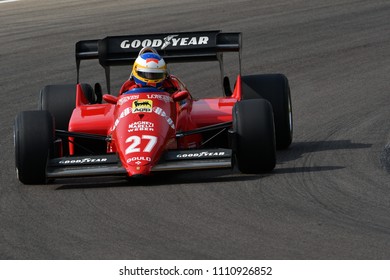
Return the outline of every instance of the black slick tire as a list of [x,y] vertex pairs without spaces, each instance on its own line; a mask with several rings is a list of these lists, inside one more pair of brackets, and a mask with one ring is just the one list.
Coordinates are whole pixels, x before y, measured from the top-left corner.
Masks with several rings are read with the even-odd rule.
[[243,100],[263,98],[269,101],[272,105],[274,116],[276,140],[276,145],[277,149],[287,149],[292,142],[293,134],[293,124],[292,109],[290,89],[288,80],[286,76],[282,74],[265,74],[261,75],[253,75],[243,76],[241,80],[242,82],[242,98]]
[[[76,97],[76,84],[65,84],[63,85],[47,85],[40,91],[38,103],[38,110],[46,110],[50,112],[53,116],[55,120],[56,129],[64,130],[68,130],[68,125],[73,111],[75,107]],[[89,84],[82,84],[82,88],[85,95],[87,99],[90,103],[94,103],[96,101],[93,89]]]
[[53,118],[48,111],[23,111],[18,114],[15,120],[14,129],[15,162],[18,179],[25,184],[46,184],[46,170],[47,162],[53,149],[54,135],[54,125]]
[[243,173],[255,174],[264,173],[268,173],[274,169],[276,162],[275,133],[274,128],[274,122],[272,108],[271,104],[267,100],[261,99],[254,99],[252,100],[244,100],[236,103],[233,109],[233,130],[235,134],[235,143],[233,149],[235,153],[238,169]]

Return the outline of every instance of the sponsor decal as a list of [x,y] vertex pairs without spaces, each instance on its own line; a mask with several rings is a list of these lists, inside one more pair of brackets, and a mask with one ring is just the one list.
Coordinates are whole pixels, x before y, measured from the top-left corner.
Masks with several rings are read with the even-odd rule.
[[170,96],[159,94],[147,94],[147,98],[151,99],[155,99],[163,101],[166,103],[173,102],[173,100]]
[[171,45],[172,42],[171,41],[172,39],[178,36],[179,35],[170,35],[164,38],[164,43],[161,48],[161,49],[165,49],[167,46]]
[[122,105],[131,100],[134,100],[139,98],[139,95],[127,95],[127,96],[120,98],[117,103],[118,105]]
[[154,107],[153,110],[154,114],[155,112],[156,114],[161,116],[166,119],[166,120],[173,130],[174,128],[175,130],[175,126],[172,119],[170,118],[162,108],[158,107]]
[[215,157],[224,156],[227,154],[223,151],[215,152],[201,151],[203,152],[185,153],[181,153],[176,155],[176,158],[204,158]]
[[140,99],[133,101],[132,108],[132,112],[135,113],[147,113],[152,112],[153,102],[152,100],[144,99]]
[[113,127],[109,130],[113,131],[115,130],[119,123],[121,119],[127,116],[131,113],[132,113],[132,109],[130,108],[126,108],[121,112],[120,116],[115,120]]
[[127,49],[131,48],[136,49],[143,47],[151,47],[156,48],[161,47],[162,50],[169,46],[173,47],[186,46],[190,46],[207,45],[210,38],[207,36],[182,37],[178,35],[172,34],[174,35],[169,35],[162,39],[146,39],[142,40],[136,39],[131,41],[129,40],[125,40],[121,42],[120,47],[123,49]]
[[154,123],[147,121],[136,121],[138,122],[134,122],[130,124],[129,123],[129,127],[128,132],[141,131],[154,131]]
[[84,164],[97,163],[101,163],[106,162],[109,160],[106,158],[84,158],[80,159],[74,159],[62,160],[57,163],[65,165],[74,164]]
[[151,162],[151,157],[148,157],[141,156],[137,157],[134,157],[128,158],[126,162],[128,163],[132,163],[133,162],[137,164],[138,165],[139,165],[143,162],[140,161],[144,161]]
[[[171,118],[166,114],[164,110],[159,107],[153,107],[153,100],[149,100],[152,99],[157,99],[163,101],[167,103],[172,102],[172,98],[170,96],[159,94],[147,94],[148,99],[138,99],[138,95],[131,96],[131,95],[121,98],[118,102],[119,105],[123,105],[125,103],[129,101],[133,101],[132,108],[125,108],[121,113],[114,123],[110,130],[111,132],[115,130],[122,119],[132,113],[149,113],[154,111],[157,114],[165,118],[170,126],[175,130],[175,126]],[[130,123],[128,132],[145,130],[150,131],[154,131],[153,129],[154,125],[150,122],[148,126],[146,123],[142,124],[141,122],[136,122],[132,128]]]

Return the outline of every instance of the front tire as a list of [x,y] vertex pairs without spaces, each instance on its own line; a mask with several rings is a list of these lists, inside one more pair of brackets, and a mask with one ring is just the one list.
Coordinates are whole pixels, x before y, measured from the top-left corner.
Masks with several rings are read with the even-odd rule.
[[15,119],[14,132],[15,156],[15,162],[18,179],[24,184],[46,184],[46,168],[48,159],[53,149],[54,135],[54,125],[53,118],[48,111],[25,111],[19,113]]
[[273,170],[276,164],[275,134],[273,114],[271,105],[267,100],[261,99],[254,99],[252,100],[244,100],[236,103],[233,108],[233,130],[235,133],[235,143],[233,148],[235,152],[238,169],[243,173],[249,173],[254,174],[263,173],[267,173]]

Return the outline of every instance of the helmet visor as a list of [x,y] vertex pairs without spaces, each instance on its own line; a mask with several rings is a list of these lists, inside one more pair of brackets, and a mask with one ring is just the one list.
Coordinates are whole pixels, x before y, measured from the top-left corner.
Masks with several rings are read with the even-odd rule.
[[164,79],[166,74],[163,72],[155,73],[157,72],[149,72],[137,71],[137,73],[141,78],[151,80],[160,80]]

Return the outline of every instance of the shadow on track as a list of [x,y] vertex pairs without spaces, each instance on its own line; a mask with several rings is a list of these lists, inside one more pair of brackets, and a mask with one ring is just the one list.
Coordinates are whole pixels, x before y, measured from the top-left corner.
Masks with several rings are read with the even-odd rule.
[[273,173],[276,174],[284,174],[299,173],[318,172],[331,171],[336,170],[343,169],[346,167],[340,166],[310,166],[306,167],[297,167],[279,168],[275,169]]
[[281,163],[294,160],[301,158],[303,154],[319,152],[323,151],[342,150],[366,149],[371,147],[373,144],[359,143],[354,143],[349,140],[327,140],[329,141],[324,140],[324,141],[294,142],[288,150],[278,151],[278,162]]

